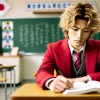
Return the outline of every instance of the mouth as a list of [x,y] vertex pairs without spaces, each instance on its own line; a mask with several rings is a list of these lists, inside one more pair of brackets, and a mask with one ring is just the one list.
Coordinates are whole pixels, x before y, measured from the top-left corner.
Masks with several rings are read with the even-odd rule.
[[80,40],[73,40],[78,43],[83,41]]

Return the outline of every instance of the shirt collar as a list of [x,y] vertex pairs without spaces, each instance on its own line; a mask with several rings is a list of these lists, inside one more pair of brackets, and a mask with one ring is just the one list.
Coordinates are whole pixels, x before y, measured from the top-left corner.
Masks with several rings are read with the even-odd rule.
[[86,41],[85,43],[81,49],[80,50],[80,51],[75,50],[70,44],[68,39],[68,43],[71,53],[72,55],[73,53],[73,51],[79,52],[83,51],[84,54],[85,51],[86,45]]

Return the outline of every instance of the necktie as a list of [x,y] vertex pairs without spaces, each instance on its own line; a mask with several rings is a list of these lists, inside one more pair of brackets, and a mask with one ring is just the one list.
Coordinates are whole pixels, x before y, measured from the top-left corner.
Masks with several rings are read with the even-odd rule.
[[75,55],[77,59],[76,58],[75,65],[75,66],[78,71],[81,65],[81,53],[83,52],[76,53],[75,51]]

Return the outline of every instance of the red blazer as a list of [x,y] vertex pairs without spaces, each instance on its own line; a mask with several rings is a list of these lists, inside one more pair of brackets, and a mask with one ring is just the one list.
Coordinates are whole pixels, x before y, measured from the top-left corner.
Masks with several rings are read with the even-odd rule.
[[[67,78],[71,78],[72,73],[71,70],[72,63],[71,62],[71,57],[70,50],[68,44],[68,40],[66,39],[62,40],[60,40],[60,41],[48,44],[48,46],[41,65],[38,71],[37,72],[36,77],[36,81],[39,85],[41,87],[44,89],[45,89],[44,82],[45,84],[45,81],[49,79],[54,77],[53,74],[55,68],[57,70],[57,73],[59,69],[60,71],[63,75],[64,76]],[[90,76],[93,79],[91,80],[95,80],[100,81],[100,41],[96,40],[89,40],[88,42],[87,40],[86,47],[85,55],[86,59],[86,74]]]

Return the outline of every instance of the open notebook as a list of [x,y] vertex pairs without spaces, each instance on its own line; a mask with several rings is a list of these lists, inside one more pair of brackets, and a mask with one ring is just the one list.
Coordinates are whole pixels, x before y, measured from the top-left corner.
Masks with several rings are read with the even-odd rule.
[[74,88],[68,89],[67,89],[62,93],[65,94],[81,94],[85,93],[96,92],[100,93],[100,82],[98,81],[88,81],[87,83],[83,82],[74,82],[73,87],[74,85]]

